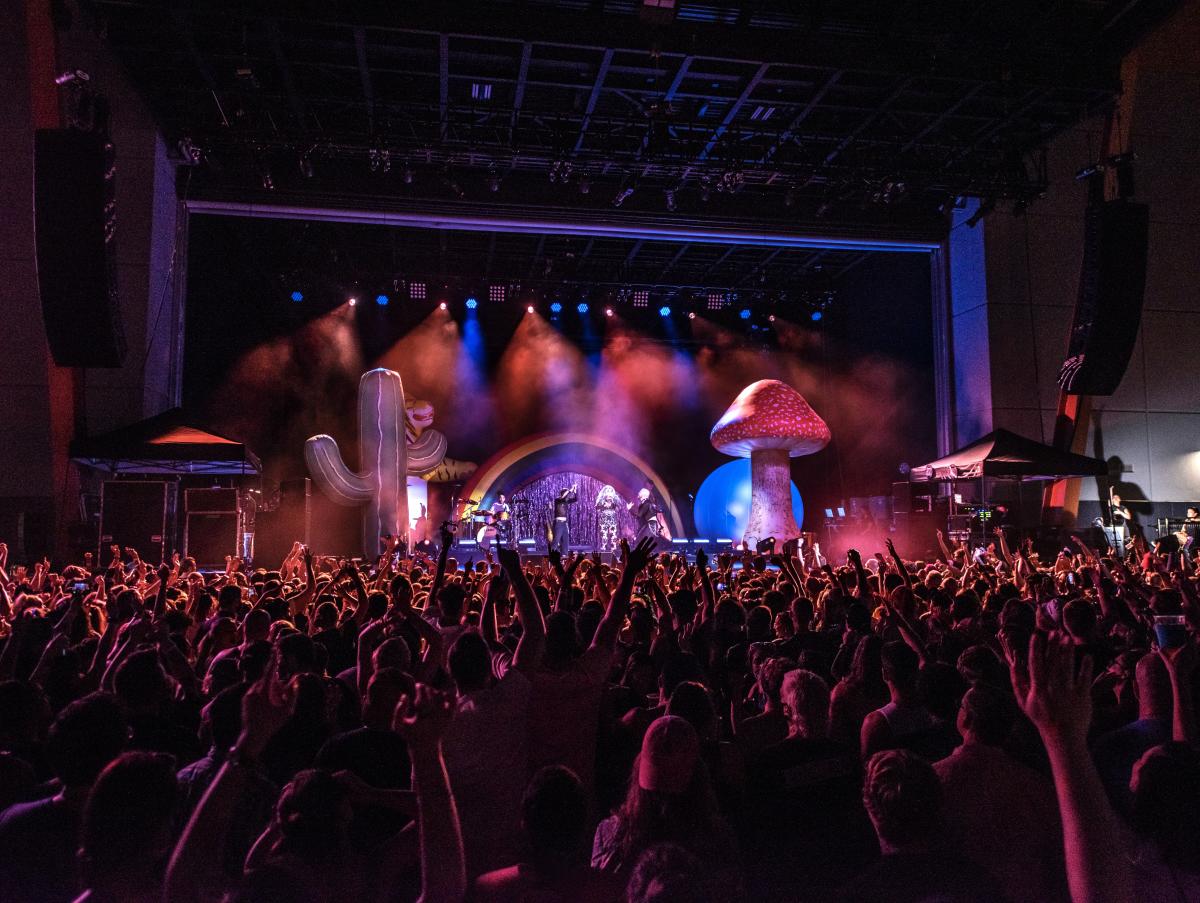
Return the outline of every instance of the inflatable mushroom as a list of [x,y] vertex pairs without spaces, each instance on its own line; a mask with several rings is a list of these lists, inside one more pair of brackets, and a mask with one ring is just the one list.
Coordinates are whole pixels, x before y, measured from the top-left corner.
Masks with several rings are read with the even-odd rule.
[[791,501],[790,458],[815,453],[827,445],[832,437],[828,426],[797,391],[781,381],[771,379],[758,381],[744,388],[711,431],[710,441],[716,450],[734,457],[749,457],[751,464],[751,508],[743,541],[749,545],[773,537],[779,545],[799,537],[801,532],[793,516]]

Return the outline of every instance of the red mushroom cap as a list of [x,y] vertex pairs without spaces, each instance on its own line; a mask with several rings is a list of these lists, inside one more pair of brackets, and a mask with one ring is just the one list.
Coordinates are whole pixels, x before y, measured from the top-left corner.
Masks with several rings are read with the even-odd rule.
[[763,449],[787,449],[791,458],[811,454],[826,446],[832,437],[828,426],[797,391],[779,380],[768,379],[755,382],[743,389],[712,430],[710,440],[716,450],[735,457],[748,457],[753,451]]

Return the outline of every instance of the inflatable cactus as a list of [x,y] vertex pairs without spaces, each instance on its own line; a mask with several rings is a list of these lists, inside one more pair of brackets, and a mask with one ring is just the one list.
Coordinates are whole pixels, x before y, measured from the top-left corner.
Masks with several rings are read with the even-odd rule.
[[446,455],[446,438],[436,430],[424,428],[413,442],[406,435],[406,410],[403,386],[399,373],[380,367],[365,373],[359,382],[359,439],[360,471],[353,471],[344,462],[335,439],[325,434],[310,437],[305,444],[305,458],[314,480],[337,503],[349,506],[364,504],[362,542],[363,554],[373,556],[380,552],[382,535],[407,536],[410,528],[406,484],[407,474],[422,474],[439,466]]

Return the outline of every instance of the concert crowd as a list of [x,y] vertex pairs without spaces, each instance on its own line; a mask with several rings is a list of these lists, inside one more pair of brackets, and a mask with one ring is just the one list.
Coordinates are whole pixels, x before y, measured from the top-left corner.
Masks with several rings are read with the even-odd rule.
[[693,564],[644,540],[610,555],[527,557],[499,546],[482,560],[454,560],[444,536],[437,558],[389,549],[371,562],[315,556],[298,543],[281,563],[230,561],[223,573],[200,573],[189,559],[149,563],[118,547],[76,563],[16,562],[0,544],[0,901],[420,901],[689,903],[748,900],[933,901],[1200,901],[1200,760],[1194,702],[1200,603],[1195,561],[1139,546],[1120,556],[1078,540],[1048,561],[999,537],[986,551],[948,545],[902,560],[889,540],[837,563],[814,554],[700,553]]

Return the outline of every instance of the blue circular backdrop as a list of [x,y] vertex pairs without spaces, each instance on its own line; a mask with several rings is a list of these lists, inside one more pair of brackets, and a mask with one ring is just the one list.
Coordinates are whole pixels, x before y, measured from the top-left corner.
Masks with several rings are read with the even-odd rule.
[[[751,494],[751,467],[749,458],[738,458],[719,466],[706,477],[696,495],[693,513],[698,537],[713,540],[723,538],[740,542],[745,530],[749,515]],[[793,481],[791,487],[791,498],[794,517],[798,525],[803,526],[804,505],[798,489]]]

